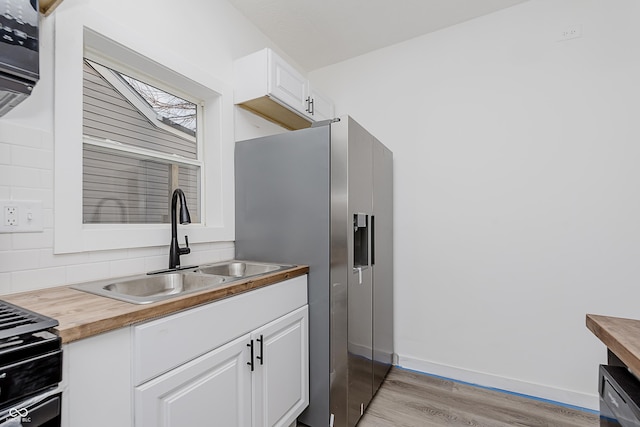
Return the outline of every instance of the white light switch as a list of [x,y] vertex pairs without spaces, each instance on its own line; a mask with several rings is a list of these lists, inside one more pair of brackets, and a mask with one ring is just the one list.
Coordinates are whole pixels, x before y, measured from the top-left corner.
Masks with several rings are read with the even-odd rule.
[[0,200],[0,233],[12,233],[39,232],[43,232],[43,210],[41,201],[9,200]]

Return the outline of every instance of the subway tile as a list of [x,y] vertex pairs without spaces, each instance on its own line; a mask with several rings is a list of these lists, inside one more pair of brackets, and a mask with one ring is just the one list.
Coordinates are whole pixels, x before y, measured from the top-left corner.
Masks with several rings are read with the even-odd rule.
[[12,165],[17,166],[22,166],[40,169],[46,169],[53,170],[53,151],[20,146],[11,146],[11,157]]
[[0,165],[7,165],[11,164],[11,148],[10,144],[0,143]]
[[233,259],[234,255],[233,250],[230,254],[228,251],[212,250],[203,251],[198,253],[199,257],[198,263],[202,264],[228,260]]
[[150,271],[154,271],[168,268],[168,255],[166,256],[161,256],[149,257],[145,258],[145,267],[144,271],[148,272]]
[[[11,197],[11,187],[6,183],[2,181],[0,181],[0,199],[10,199]],[[1,165],[0,168],[2,167]]]
[[132,258],[130,259],[116,260],[110,262],[110,277],[120,277],[141,274],[147,273],[145,266],[145,258]]
[[53,229],[45,229],[41,232],[27,233],[12,233],[12,248],[16,250],[51,248],[53,247],[53,235],[54,237]]
[[56,267],[50,268],[20,271],[11,273],[11,292],[19,292],[45,288],[49,287],[66,285],[67,283],[65,267]]
[[141,248],[132,248],[128,249],[128,257],[151,257],[165,255],[168,257],[169,250],[168,245],[166,246],[147,247]]
[[38,260],[39,250],[24,250],[20,251],[16,250],[0,251],[0,272],[9,272],[33,269],[38,268]]
[[37,200],[42,201],[43,209],[53,209],[53,193],[54,193],[52,189],[38,188],[30,188],[18,186],[14,186],[11,190],[11,198],[17,200]]
[[108,250],[88,252],[88,258],[89,262],[98,262],[113,261],[123,259],[127,259],[129,256],[128,251],[124,249],[118,250]]
[[43,220],[43,224],[44,228],[54,228],[54,214],[53,209],[49,208],[47,209],[43,209],[43,213],[44,217]]
[[0,294],[3,294],[2,295],[11,293],[11,274],[9,273],[0,273]]
[[39,268],[55,267],[60,266],[68,266],[87,263],[88,261],[88,254],[85,252],[66,254],[54,254],[52,247],[39,250],[38,258]]
[[7,182],[12,186],[16,186],[30,188],[43,188],[43,181],[40,169],[28,168],[27,167],[9,166],[10,167],[0,168],[0,182]]
[[41,188],[49,189],[53,191],[54,185],[54,178],[53,171],[51,170],[39,170],[40,174],[41,186]]
[[68,284],[79,283],[91,281],[108,278],[110,277],[109,262],[100,262],[96,263],[80,264],[67,267],[67,280]]
[[3,233],[1,234],[0,235],[0,251],[8,251],[12,249],[12,234],[8,233]]
[[13,166],[9,165],[0,165],[0,183],[1,183],[8,186],[12,185],[12,175],[13,171],[15,168]]
[[25,127],[5,122],[0,125],[0,142],[37,148],[41,148],[46,144],[45,140],[50,137],[51,134],[35,128]]

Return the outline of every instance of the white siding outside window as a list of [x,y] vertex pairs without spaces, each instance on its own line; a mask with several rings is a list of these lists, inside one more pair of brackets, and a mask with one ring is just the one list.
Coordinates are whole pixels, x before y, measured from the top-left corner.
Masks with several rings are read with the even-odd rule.
[[118,223],[170,223],[170,196],[175,188],[181,188],[186,196],[193,224],[200,221],[200,173],[202,166],[198,160],[197,118],[200,107],[195,103],[174,95],[85,58],[83,73],[83,224]]

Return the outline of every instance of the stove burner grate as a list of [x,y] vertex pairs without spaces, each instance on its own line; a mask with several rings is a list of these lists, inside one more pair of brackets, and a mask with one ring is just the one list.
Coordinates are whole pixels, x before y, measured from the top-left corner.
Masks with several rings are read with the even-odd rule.
[[2,340],[24,334],[46,330],[53,327],[58,326],[58,322],[54,319],[48,317],[11,304],[5,301],[0,300],[0,340]]

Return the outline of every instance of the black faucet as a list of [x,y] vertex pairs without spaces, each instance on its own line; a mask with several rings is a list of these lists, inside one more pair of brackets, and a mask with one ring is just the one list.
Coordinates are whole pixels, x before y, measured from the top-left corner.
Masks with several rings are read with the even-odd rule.
[[169,269],[175,269],[180,267],[180,255],[190,254],[190,250],[187,236],[185,236],[186,247],[180,248],[178,243],[177,236],[176,209],[177,200],[180,199],[180,223],[184,225],[189,224],[191,221],[189,212],[187,207],[185,193],[180,189],[178,188],[173,191],[171,203],[171,240],[169,258]]

